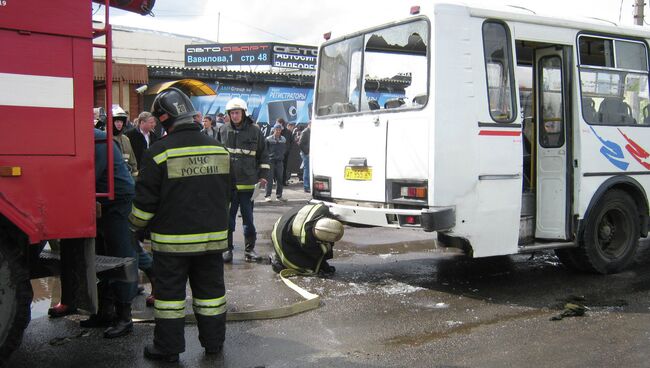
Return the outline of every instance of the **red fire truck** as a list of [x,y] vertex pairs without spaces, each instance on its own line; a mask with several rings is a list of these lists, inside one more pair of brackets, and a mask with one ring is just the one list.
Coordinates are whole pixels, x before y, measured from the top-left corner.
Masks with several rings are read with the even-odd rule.
[[[30,278],[41,277],[56,270],[56,254],[43,255],[39,245],[50,239],[84,238],[84,248],[75,257],[75,270],[80,286],[76,291],[83,308],[94,312],[97,302],[96,273],[133,263],[95,257],[93,240],[96,235],[96,196],[113,197],[111,144],[105,145],[109,151],[109,193],[95,193],[93,117],[93,46],[106,49],[106,81],[111,81],[111,29],[109,21],[109,6],[142,14],[150,14],[155,0],[57,0],[0,0],[0,366],[20,343],[24,330],[29,322],[32,293]],[[105,7],[104,28],[94,30],[92,20],[93,2]],[[106,106],[112,106],[111,93],[106,93]],[[105,35],[105,42],[99,43],[96,39]],[[109,107],[108,112],[109,125],[111,120]],[[108,129],[109,140],[112,132]]]

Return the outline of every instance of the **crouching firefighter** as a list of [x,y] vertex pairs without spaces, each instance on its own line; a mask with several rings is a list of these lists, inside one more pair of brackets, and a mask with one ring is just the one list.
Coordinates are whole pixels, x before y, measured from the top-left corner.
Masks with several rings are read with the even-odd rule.
[[271,258],[271,263],[274,271],[279,272],[285,269],[290,269],[301,275],[330,275],[335,272],[335,267],[328,265],[327,260],[333,258],[332,248],[335,242],[341,239],[343,235],[343,225],[338,221],[332,218],[327,207],[319,203],[294,208],[278,219],[272,231],[272,242],[274,246],[275,253]]
[[200,128],[192,118],[196,113],[189,98],[178,89],[169,88],[158,94],[153,103],[152,113],[161,123],[168,133],[166,137],[154,143],[143,155],[130,221],[134,228],[139,229],[146,227],[150,229],[154,261],[153,272],[157,283],[154,307],[155,326],[153,344],[145,347],[144,356],[148,359],[173,362],[179,360],[179,354],[185,350],[184,332],[186,284],[188,278],[192,289],[193,307],[199,330],[199,339],[207,354],[220,354],[225,338],[226,304],[222,253],[228,248],[228,212],[231,189],[229,153],[213,139],[201,133]]

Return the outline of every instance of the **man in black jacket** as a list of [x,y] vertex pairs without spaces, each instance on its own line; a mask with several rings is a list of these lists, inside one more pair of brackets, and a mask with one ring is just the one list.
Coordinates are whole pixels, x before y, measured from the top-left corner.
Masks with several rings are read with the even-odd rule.
[[135,156],[137,161],[138,169],[141,169],[141,161],[143,152],[151,146],[158,138],[155,133],[154,130],[156,123],[156,118],[148,112],[142,112],[138,117],[138,124],[135,128],[124,133],[129,139]]
[[285,151],[283,158],[283,178],[282,178],[284,187],[288,185],[289,176],[287,172],[289,153],[289,148],[293,144],[292,131],[288,127],[288,123],[282,118],[278,118],[275,124],[279,124],[283,127],[281,135],[286,139],[286,145],[287,149]]
[[148,359],[176,362],[185,348],[184,333],[186,285],[188,277],[192,288],[193,306],[199,330],[199,339],[207,354],[220,354],[225,338],[226,304],[222,253],[228,247],[228,209],[231,191],[230,162],[228,152],[213,139],[200,132],[200,127],[191,119],[195,112],[189,98],[178,89],[168,88],[157,96],[153,103],[152,112],[168,133],[167,137],[156,142],[143,156],[141,169],[130,219],[133,228],[140,229],[148,226],[151,231],[151,238],[154,257],[154,276],[156,283],[154,310],[155,322],[154,343],[145,347],[144,356]]

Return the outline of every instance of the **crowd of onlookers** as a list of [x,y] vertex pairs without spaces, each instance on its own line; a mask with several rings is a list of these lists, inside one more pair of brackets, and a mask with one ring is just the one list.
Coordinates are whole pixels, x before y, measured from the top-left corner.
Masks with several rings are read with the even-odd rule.
[[[302,134],[309,124],[297,124],[294,122],[288,122],[279,117],[275,122],[263,123],[260,124],[260,130],[266,139],[268,149],[273,148],[274,157],[272,158],[276,163],[276,167],[278,160],[278,150],[282,151],[282,159],[283,169],[280,183],[284,186],[289,185],[289,181],[294,174],[297,176],[297,180],[304,183],[304,172],[305,163],[303,158],[304,154],[300,146]],[[219,135],[219,129],[230,120],[227,114],[220,113],[213,117],[209,115],[204,116],[200,113],[195,116],[195,121],[203,124],[203,133],[221,142]],[[284,138],[281,143],[279,140],[273,139],[276,129],[280,129],[280,136]],[[308,138],[301,143],[308,155]],[[306,191],[309,192],[309,179],[304,186]],[[275,175],[269,183],[278,182]],[[267,188],[267,200],[271,197]],[[277,196],[281,198],[282,189],[279,195]]]
[[[305,192],[310,192],[310,186],[308,174],[309,170],[309,131],[303,139],[303,132],[308,128],[310,124],[288,122],[281,118],[274,122],[266,123],[258,123],[260,129],[266,140],[268,149],[273,153],[272,161],[276,163],[271,171],[273,175],[268,182],[276,184],[276,197],[282,201],[282,187],[289,185],[289,180],[295,175],[298,182],[302,182]],[[163,128],[149,112],[141,112],[136,119],[132,121],[128,119],[128,113],[116,106],[113,110],[113,131],[115,139],[123,153],[125,160],[136,175],[142,153],[155,141],[166,134]],[[220,142],[219,129],[229,121],[228,114],[204,115],[200,112],[194,116],[194,121],[203,127],[201,132]],[[95,109],[95,127],[101,130],[106,130],[106,117],[100,109]],[[280,161],[277,155],[281,155],[282,169],[282,175],[277,175],[277,168]],[[265,201],[271,201],[271,184],[266,192]],[[281,140],[274,139],[275,133],[279,128]],[[278,187],[278,177],[280,186]]]

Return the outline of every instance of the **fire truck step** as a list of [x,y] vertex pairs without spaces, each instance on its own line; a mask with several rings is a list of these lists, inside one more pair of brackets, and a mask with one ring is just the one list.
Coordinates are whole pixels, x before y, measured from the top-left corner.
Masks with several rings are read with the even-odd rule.
[[[133,281],[137,280],[138,274],[137,261],[133,258],[125,258],[95,255],[95,271],[99,276],[124,281]],[[43,250],[39,256],[39,265],[33,268],[32,274],[32,278],[37,278],[58,275],[60,274],[60,254],[47,250]]]

